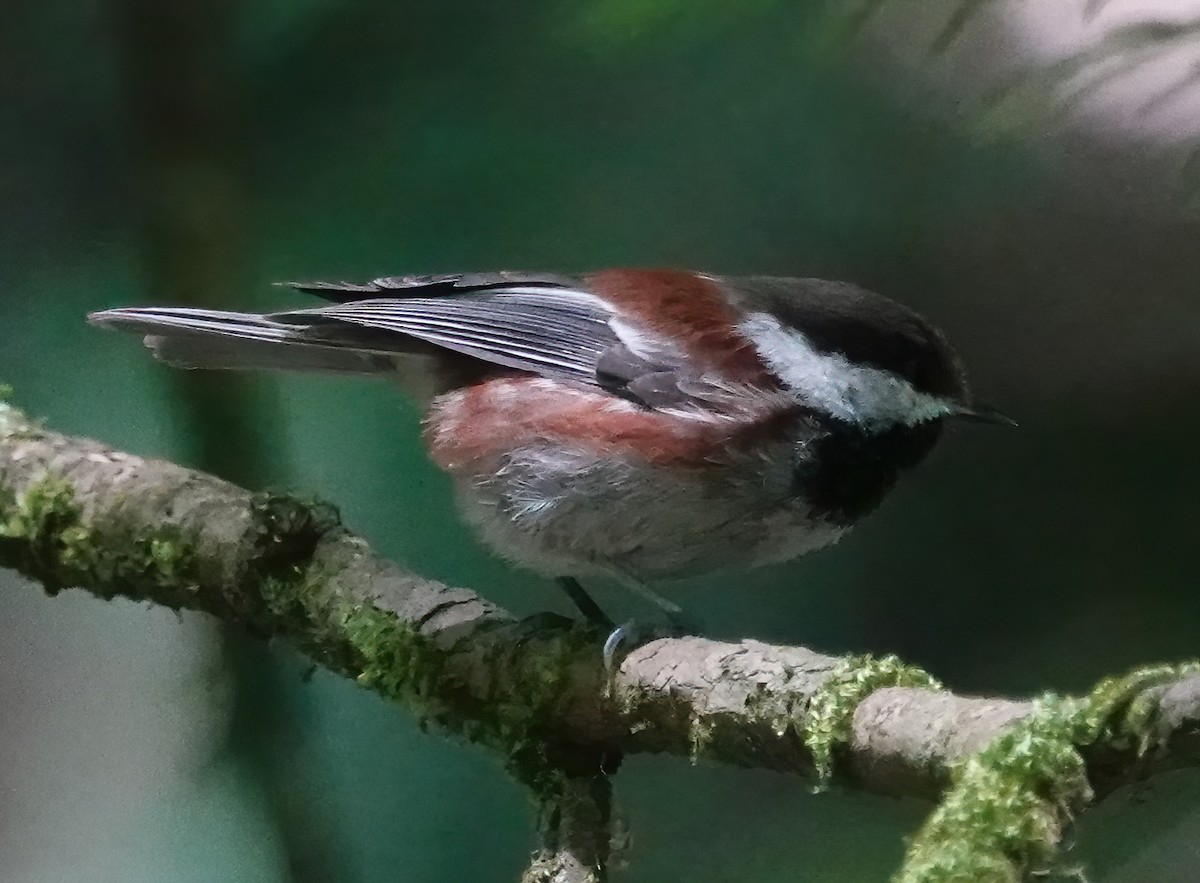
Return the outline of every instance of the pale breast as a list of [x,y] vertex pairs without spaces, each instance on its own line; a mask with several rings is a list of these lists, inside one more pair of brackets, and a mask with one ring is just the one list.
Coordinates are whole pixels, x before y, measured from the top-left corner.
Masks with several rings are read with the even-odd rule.
[[487,544],[505,558],[550,576],[615,571],[646,583],[785,560],[834,542],[847,526],[807,503],[798,477],[810,474],[822,429],[804,414],[770,414],[754,422],[710,414],[695,419],[642,407],[604,394],[568,389],[546,378],[499,378],[440,397],[431,412],[426,435],[434,460],[454,477],[462,510]]
[[783,447],[719,465],[686,468],[654,466],[626,457],[597,457],[589,452],[546,445],[529,445],[507,456],[497,470],[458,481],[459,500],[465,515],[489,546],[503,557],[550,576],[615,571],[644,582],[673,579],[733,568],[744,568],[793,558],[834,542],[847,528],[812,512],[794,493],[792,453]]

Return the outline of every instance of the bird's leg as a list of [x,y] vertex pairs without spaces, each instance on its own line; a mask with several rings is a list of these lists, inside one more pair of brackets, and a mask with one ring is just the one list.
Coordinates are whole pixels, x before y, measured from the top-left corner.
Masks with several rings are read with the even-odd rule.
[[584,589],[574,577],[564,576],[556,578],[556,582],[559,586],[568,596],[587,622],[600,628],[610,630],[614,629],[614,623]]
[[682,608],[677,604],[654,591],[641,581],[627,575],[619,574],[620,580],[628,589],[656,606],[670,619],[675,616],[682,614]]
[[556,582],[576,606],[587,622],[609,632],[603,647],[603,659],[606,670],[612,671],[616,651],[627,638],[634,627],[632,619],[621,626],[615,626],[613,622],[603,611],[575,578],[565,576],[556,578]]
[[706,630],[702,622],[689,614],[679,605],[656,592],[639,579],[619,570],[609,571],[628,589],[660,609],[670,625],[672,636],[696,635],[703,634]]

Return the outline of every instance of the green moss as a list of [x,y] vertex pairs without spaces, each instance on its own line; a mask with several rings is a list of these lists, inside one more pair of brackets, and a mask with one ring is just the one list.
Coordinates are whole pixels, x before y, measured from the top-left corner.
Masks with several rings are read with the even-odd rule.
[[[154,589],[180,590],[193,581],[194,553],[176,528],[163,526],[140,533],[115,526],[100,533],[87,522],[69,481],[49,474],[17,495],[9,491],[0,496],[0,538],[7,540],[7,553],[16,558],[21,569],[40,578],[50,593],[71,585],[85,585],[109,597],[118,593],[146,596]],[[123,591],[125,585],[135,588],[135,592]]]
[[395,615],[370,606],[343,604],[339,606],[341,631],[362,661],[356,682],[379,693],[389,699],[412,705],[423,705],[433,695],[442,671],[445,655],[430,641],[421,637],[415,628],[399,620]]
[[262,609],[258,624],[264,632],[285,635],[305,651],[390,700],[404,703],[425,720],[440,716],[432,706],[446,653],[394,614],[365,603],[353,603],[338,596],[328,583],[333,575],[313,563],[315,550],[321,540],[341,528],[337,510],[328,504],[270,492],[256,495],[251,504],[252,565],[244,578],[244,596],[260,598]]
[[1162,729],[1158,713],[1158,687],[1200,670],[1196,663],[1144,667],[1122,677],[1105,679],[1085,698],[1068,698],[1046,695],[1035,702],[1033,712],[954,767],[951,788],[911,843],[905,864],[895,883],[1018,883],[1030,874],[1051,869],[1059,862],[1057,850],[1065,828],[1093,797],[1082,749],[1098,745],[1145,754],[1170,735]]
[[10,522],[18,518],[19,507],[15,493],[6,486],[0,484],[0,538],[9,539],[7,532]]
[[328,581],[332,575],[313,568],[311,556],[317,542],[338,525],[330,508],[272,494],[255,500],[255,567],[247,577],[251,584],[246,591],[262,598],[264,628],[284,634],[308,654],[354,679],[358,684],[408,708],[423,725],[434,724],[501,752],[511,773],[538,793],[557,786],[547,778],[555,765],[547,760],[550,734],[544,727],[575,677],[573,669],[590,645],[599,653],[600,638],[560,618],[538,617],[522,623],[502,622],[473,629],[470,639],[474,648],[487,644],[487,628],[503,628],[507,633],[493,644],[491,663],[506,676],[489,698],[475,698],[475,689],[459,683],[451,660],[458,647],[443,644],[386,610],[341,598]]
[[689,760],[692,765],[697,765],[702,754],[712,739],[714,731],[713,723],[698,714],[693,713],[689,721],[688,731],[689,739]]
[[[473,698],[457,680],[453,667],[448,664],[454,649],[445,649],[391,613],[366,605],[342,605],[339,610],[340,630],[354,648],[359,661],[356,681],[415,712],[423,724],[432,723],[499,752],[509,772],[539,796],[560,787],[561,769],[575,760],[559,756],[547,723],[555,718],[553,711],[574,679],[573,671],[588,644],[595,643],[595,635],[572,627],[549,628],[542,622],[523,624],[512,623],[499,627],[528,631],[526,642],[515,633],[504,640],[516,639],[517,651],[504,665],[505,677],[491,697]],[[487,640],[476,630],[471,641]]]
[[42,431],[42,427],[39,421],[30,420],[23,412],[9,402],[13,392],[11,386],[0,383],[0,439],[38,438]]
[[579,755],[568,747],[554,743],[554,730],[547,724],[558,717],[554,712],[575,680],[580,661],[593,651],[598,661],[602,639],[591,630],[563,619],[538,616],[521,624],[520,628],[528,633],[530,641],[518,641],[518,655],[510,660],[503,702],[498,695],[473,710],[476,720],[471,737],[501,751],[510,774],[527,786],[538,799],[560,788],[563,771],[592,774],[601,767],[601,759],[588,750]]
[[5,384],[0,384],[0,438],[8,438],[24,430],[28,424],[24,414],[9,402],[12,392],[12,388]]
[[[264,627],[287,635],[308,653],[368,688],[414,712],[424,726],[432,723],[502,751],[513,774],[530,784],[545,771],[545,738],[540,729],[572,680],[572,667],[580,657],[583,640],[596,641],[593,635],[584,636],[563,621],[547,624],[543,618],[523,624],[498,622],[494,627],[512,630],[492,651],[496,665],[507,677],[490,700],[472,700],[473,692],[458,682],[449,662],[457,648],[441,644],[391,612],[372,605],[347,601],[328,585],[331,575],[314,569],[312,558],[318,542],[340,527],[336,511],[329,505],[268,493],[253,500],[254,567],[247,577],[251,592],[262,597]],[[487,637],[477,628],[470,639],[477,645]],[[501,661],[499,654],[514,654]]]
[[[176,585],[185,579],[193,559],[189,545],[172,528],[160,528],[140,533],[114,527],[101,534],[87,522],[72,485],[64,478],[48,474],[18,494],[8,487],[0,487],[0,561],[38,578],[51,593],[69,585],[88,585],[111,597],[113,581],[126,578],[142,588]],[[37,438],[41,433],[40,427],[9,402],[12,386],[0,383],[0,437],[7,441]]]
[[1049,867],[1066,823],[1091,797],[1084,762],[1072,743],[1073,721],[1077,711],[1073,701],[1047,695],[1036,702],[1034,712],[953,770],[953,785],[911,844],[904,869],[896,878],[897,883],[1020,883],[1026,869]]
[[817,778],[817,790],[825,788],[832,777],[836,750],[851,738],[854,716],[859,704],[874,691],[887,687],[911,687],[935,690],[942,689],[941,682],[918,667],[907,665],[892,654],[878,659],[870,655],[847,657],[837,665],[804,710],[800,723],[803,739],[812,756]]
[[1161,664],[1140,667],[1125,675],[1104,679],[1093,688],[1077,720],[1076,744],[1083,746],[1099,744],[1120,751],[1134,751],[1140,758],[1164,742],[1171,734],[1164,724],[1159,713],[1161,688],[1181,678],[1200,673],[1200,661],[1194,660],[1178,664]]
[[262,577],[296,575],[296,567],[307,564],[312,557],[318,542],[341,526],[340,513],[334,505],[324,501],[271,492],[255,494],[251,501],[252,528],[254,549],[253,564]]

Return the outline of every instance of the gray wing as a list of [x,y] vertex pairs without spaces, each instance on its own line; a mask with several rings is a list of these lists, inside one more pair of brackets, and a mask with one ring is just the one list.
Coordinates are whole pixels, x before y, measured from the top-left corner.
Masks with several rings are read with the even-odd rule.
[[445,295],[461,294],[472,291],[519,286],[526,287],[580,289],[580,280],[555,274],[514,271],[496,271],[483,273],[419,274],[380,277],[367,283],[313,281],[307,282],[284,282],[279,284],[342,303],[360,300],[375,294],[404,296]]
[[597,384],[596,367],[603,353],[620,342],[610,323],[615,314],[600,299],[580,290],[515,286],[441,297],[380,298],[348,301],[330,306],[270,314],[264,318],[277,323],[346,334],[348,325],[369,332],[399,334],[491,363],[553,377]]
[[729,391],[700,376],[685,356],[670,344],[639,330],[633,349],[622,336],[623,323],[606,302],[565,277],[516,273],[383,277],[368,283],[284,283],[335,301],[319,308],[250,314],[183,308],[155,307],[111,310],[92,315],[93,323],[142,333],[159,358],[184,367],[337,371],[367,374],[393,370],[396,363],[387,356],[414,352],[414,343],[452,351],[492,364],[588,385],[650,408],[722,408],[730,399]]
[[[639,348],[636,353],[621,338],[613,320],[618,317],[605,302],[584,290],[521,285],[439,297],[384,298],[347,301],[334,306],[272,314],[266,318],[281,323],[299,322],[318,328],[327,322],[331,330],[350,322],[377,331],[398,333],[481,360],[542,375],[584,383],[652,409],[692,406],[712,407],[729,399],[728,391],[714,387],[695,374],[687,359],[666,340],[647,347],[653,338],[643,332],[638,334]],[[458,288],[494,282],[478,283],[479,276],[439,277]],[[387,277],[409,281],[431,277]]]

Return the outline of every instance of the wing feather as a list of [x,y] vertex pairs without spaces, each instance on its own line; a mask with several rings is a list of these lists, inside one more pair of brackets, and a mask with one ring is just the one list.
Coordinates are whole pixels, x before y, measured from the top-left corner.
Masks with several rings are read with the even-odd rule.
[[410,292],[416,295],[443,294],[452,295],[471,291],[519,286],[538,287],[544,290],[556,288],[579,289],[579,281],[556,274],[508,271],[441,274],[416,274],[379,277],[367,283],[315,281],[309,282],[284,282],[278,284],[317,295],[336,302],[347,302],[361,299],[372,294],[401,294]]
[[267,318],[283,324],[341,323],[402,334],[461,353],[515,369],[568,378],[596,384],[596,364],[605,350],[619,342],[610,322],[614,315],[604,302],[584,291],[516,286],[442,297],[379,298],[353,301],[312,309],[273,314]]

